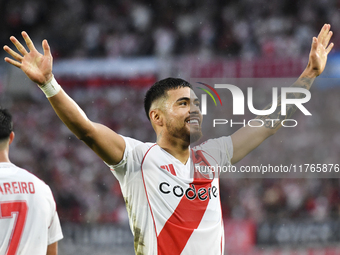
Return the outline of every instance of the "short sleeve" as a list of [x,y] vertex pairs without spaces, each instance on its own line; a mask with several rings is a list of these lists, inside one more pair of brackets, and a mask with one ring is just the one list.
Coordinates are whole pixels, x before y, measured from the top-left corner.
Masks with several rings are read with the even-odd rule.
[[211,154],[221,166],[224,165],[231,165],[231,160],[233,156],[233,147],[232,140],[230,136],[225,136],[218,138],[214,139],[210,139],[195,147],[197,149],[195,150],[200,149],[205,151],[206,152]]
[[63,236],[59,219],[58,215],[56,211],[54,211],[54,215],[53,215],[51,224],[48,230],[48,245],[49,245],[62,239],[63,237]]
[[[125,148],[122,160],[117,164],[115,165],[111,165],[105,162],[104,163],[109,167],[111,171],[120,182],[122,182],[127,179],[129,179],[129,174],[130,176],[131,172],[137,169],[136,166],[141,161],[143,157],[143,153],[146,147],[144,143],[135,139],[127,137],[122,136],[125,142]],[[135,148],[139,147],[139,149]]]

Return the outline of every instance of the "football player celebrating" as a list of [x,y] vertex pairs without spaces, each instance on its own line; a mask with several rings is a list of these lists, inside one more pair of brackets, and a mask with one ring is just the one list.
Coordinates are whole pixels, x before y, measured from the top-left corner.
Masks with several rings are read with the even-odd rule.
[[[126,204],[131,229],[133,233],[136,254],[224,254],[224,234],[219,192],[219,176],[193,171],[198,166],[224,166],[236,163],[280,128],[282,120],[291,116],[295,110],[295,106],[288,106],[287,115],[282,117],[278,111],[269,116],[259,117],[264,120],[269,119],[279,119],[275,124],[254,128],[247,126],[240,129],[230,136],[209,140],[191,149],[190,143],[198,140],[201,136],[202,115],[199,108],[199,101],[188,82],[181,79],[169,78],[156,82],[146,94],[144,104],[147,116],[157,135],[157,141],[153,143],[144,143],[128,137],[123,137],[104,125],[92,122],[74,101],[65,92],[53,77],[52,70],[52,58],[49,46],[45,39],[42,43],[44,54],[38,52],[26,32],[21,32],[29,51],[13,36],[9,38],[19,52],[18,54],[6,45],[3,49],[15,59],[5,58],[5,61],[19,68],[42,89],[58,116],[73,133],[90,147],[109,167],[119,181]],[[329,24],[325,24],[317,37],[313,39],[307,67],[293,86],[309,89],[315,78],[323,72],[327,61],[327,57],[334,44],[328,44],[332,35]]]

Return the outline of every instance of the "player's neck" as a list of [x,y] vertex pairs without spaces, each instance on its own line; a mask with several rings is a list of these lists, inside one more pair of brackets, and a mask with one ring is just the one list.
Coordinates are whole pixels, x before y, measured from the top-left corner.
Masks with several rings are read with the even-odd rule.
[[187,161],[190,155],[190,151],[189,147],[190,143],[187,142],[180,139],[162,137],[161,139],[157,139],[157,143],[161,148],[165,150],[184,164],[186,164]]
[[180,151],[176,149],[169,147],[162,147],[161,145],[161,147],[177,159],[184,164],[187,162],[190,155],[190,152],[188,147],[186,150]]
[[8,158],[8,153],[6,153],[6,151],[1,150],[0,153],[0,164],[2,162],[6,162],[10,163],[9,156]]
[[12,142],[15,136],[13,131],[12,131],[8,139],[2,140],[0,143],[0,162],[9,162],[10,164],[9,155],[9,146]]

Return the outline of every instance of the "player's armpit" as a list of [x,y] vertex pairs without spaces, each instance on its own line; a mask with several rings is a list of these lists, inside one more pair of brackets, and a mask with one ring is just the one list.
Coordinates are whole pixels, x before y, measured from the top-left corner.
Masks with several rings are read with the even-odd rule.
[[48,244],[47,251],[47,255],[57,255],[58,253],[58,242],[54,242],[56,243],[53,243],[49,245]]

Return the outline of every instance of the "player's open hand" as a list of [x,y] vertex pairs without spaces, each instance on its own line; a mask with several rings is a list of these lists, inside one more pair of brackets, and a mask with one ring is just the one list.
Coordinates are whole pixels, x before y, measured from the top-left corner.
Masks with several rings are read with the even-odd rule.
[[325,24],[322,28],[317,38],[313,36],[313,40],[309,57],[309,60],[307,68],[308,69],[313,72],[316,76],[320,75],[323,71],[326,65],[328,53],[330,52],[334,45],[333,43],[328,44],[333,34],[333,32],[329,30],[331,26],[329,24]]
[[53,60],[47,40],[43,40],[42,44],[44,52],[44,56],[36,50],[32,41],[26,32],[22,32],[22,35],[29,50],[29,52],[27,52],[26,48],[13,36],[10,37],[11,42],[12,42],[19,52],[19,54],[6,45],[2,48],[8,53],[15,59],[13,59],[6,57],[5,61],[21,69],[31,80],[39,85],[43,85],[52,79],[52,64]]

